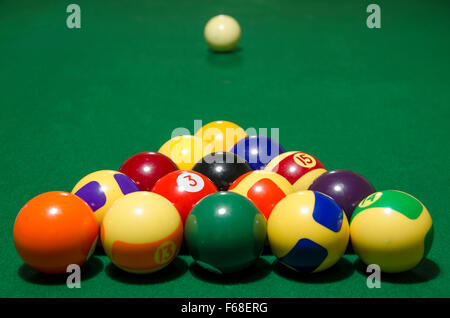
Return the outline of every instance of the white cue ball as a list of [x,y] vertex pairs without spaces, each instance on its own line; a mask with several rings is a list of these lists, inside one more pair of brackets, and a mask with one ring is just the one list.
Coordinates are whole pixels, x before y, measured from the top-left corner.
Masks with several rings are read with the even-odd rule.
[[204,36],[206,41],[210,47],[214,51],[221,52],[225,52],[234,50],[239,42],[241,38],[241,29],[239,24],[233,17],[226,15],[219,15],[210,19],[207,23],[204,30]]

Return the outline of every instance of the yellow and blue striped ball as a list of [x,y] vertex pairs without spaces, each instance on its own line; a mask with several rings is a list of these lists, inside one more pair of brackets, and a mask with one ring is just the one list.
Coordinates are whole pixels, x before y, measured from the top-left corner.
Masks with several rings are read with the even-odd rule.
[[431,247],[433,239],[433,226],[431,216],[423,204],[416,198],[404,192],[393,190],[387,190],[372,194],[362,200],[354,211],[350,225],[350,231],[353,248],[363,262],[367,264],[378,264],[382,271],[392,273],[407,271],[415,267],[425,258]]
[[294,270],[301,272],[320,272],[334,265],[341,257],[345,251],[349,240],[349,226],[348,221],[342,209],[332,198],[319,192],[309,191],[302,191],[289,194],[276,205],[268,220],[267,229],[269,243],[272,251],[281,263]]

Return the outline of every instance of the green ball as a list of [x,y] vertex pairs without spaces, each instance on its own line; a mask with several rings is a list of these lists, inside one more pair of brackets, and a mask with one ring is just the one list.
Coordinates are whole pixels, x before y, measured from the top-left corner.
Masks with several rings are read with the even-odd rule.
[[223,191],[209,195],[198,202],[186,220],[185,229],[185,242],[193,258],[200,266],[217,273],[233,273],[247,268],[257,260],[263,251],[266,235],[266,220],[253,203],[242,195],[236,193]]

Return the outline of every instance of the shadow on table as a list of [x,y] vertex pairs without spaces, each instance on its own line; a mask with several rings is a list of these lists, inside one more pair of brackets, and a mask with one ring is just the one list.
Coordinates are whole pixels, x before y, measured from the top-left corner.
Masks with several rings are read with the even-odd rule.
[[236,284],[248,283],[259,280],[265,277],[269,274],[271,270],[270,263],[260,257],[255,263],[248,268],[244,270],[237,273],[221,274],[215,273],[204,268],[199,265],[195,262],[192,263],[189,268],[190,271],[193,276],[203,281],[212,283],[229,285]]
[[[24,280],[31,283],[45,285],[65,285],[68,277],[71,273],[57,274],[46,274],[38,272],[33,269],[24,263],[18,270],[18,275]],[[99,258],[95,256],[91,256],[87,262],[81,267],[81,281],[84,281],[94,277],[98,274],[103,270],[103,262]]]
[[243,62],[243,57],[241,53],[242,49],[238,48],[231,52],[215,52],[211,50],[207,53],[207,62],[212,66],[222,68],[229,68],[241,66]]
[[[381,282],[385,281],[386,282],[404,284],[410,284],[426,282],[431,280],[437,277],[440,273],[440,269],[438,265],[433,261],[429,259],[424,259],[418,266],[411,270],[406,272],[400,273],[381,273]],[[367,266],[359,258],[354,262],[354,266],[359,273],[365,276],[370,275],[366,271]]]
[[97,244],[97,246],[96,246],[93,254],[95,255],[102,256],[106,255],[105,251],[104,250],[102,245],[101,244]]
[[306,283],[318,284],[323,283],[327,283],[339,281],[343,280],[347,278],[353,274],[354,270],[353,264],[348,260],[342,257],[334,266],[322,272],[314,273],[303,273],[297,272],[287,267],[282,264],[276,259],[272,264],[273,271],[278,275],[290,280]]
[[173,280],[181,276],[186,273],[188,269],[188,265],[185,261],[178,257],[177,256],[171,263],[161,270],[153,273],[143,274],[135,274],[127,272],[119,268],[111,262],[107,265],[105,271],[108,276],[114,280],[129,284],[155,284],[162,283]]
[[351,244],[350,245],[350,241],[345,251],[345,255],[355,255],[355,252]]
[[182,256],[186,256],[190,255],[189,251],[187,247],[187,244],[183,241],[179,251],[178,254],[178,255]]
[[265,245],[263,250],[262,255],[266,256],[273,255],[273,254],[269,245],[267,245],[269,244]]

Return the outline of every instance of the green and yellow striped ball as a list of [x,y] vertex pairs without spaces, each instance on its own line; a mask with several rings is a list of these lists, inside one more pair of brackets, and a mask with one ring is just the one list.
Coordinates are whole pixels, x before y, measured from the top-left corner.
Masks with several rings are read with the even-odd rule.
[[352,216],[350,224],[350,232],[353,248],[363,262],[367,264],[377,264],[383,272],[395,273],[409,270],[415,267],[425,258],[431,247],[433,238],[433,226],[431,216],[423,204],[416,198],[404,192],[393,190],[388,190],[371,194],[359,203]]

